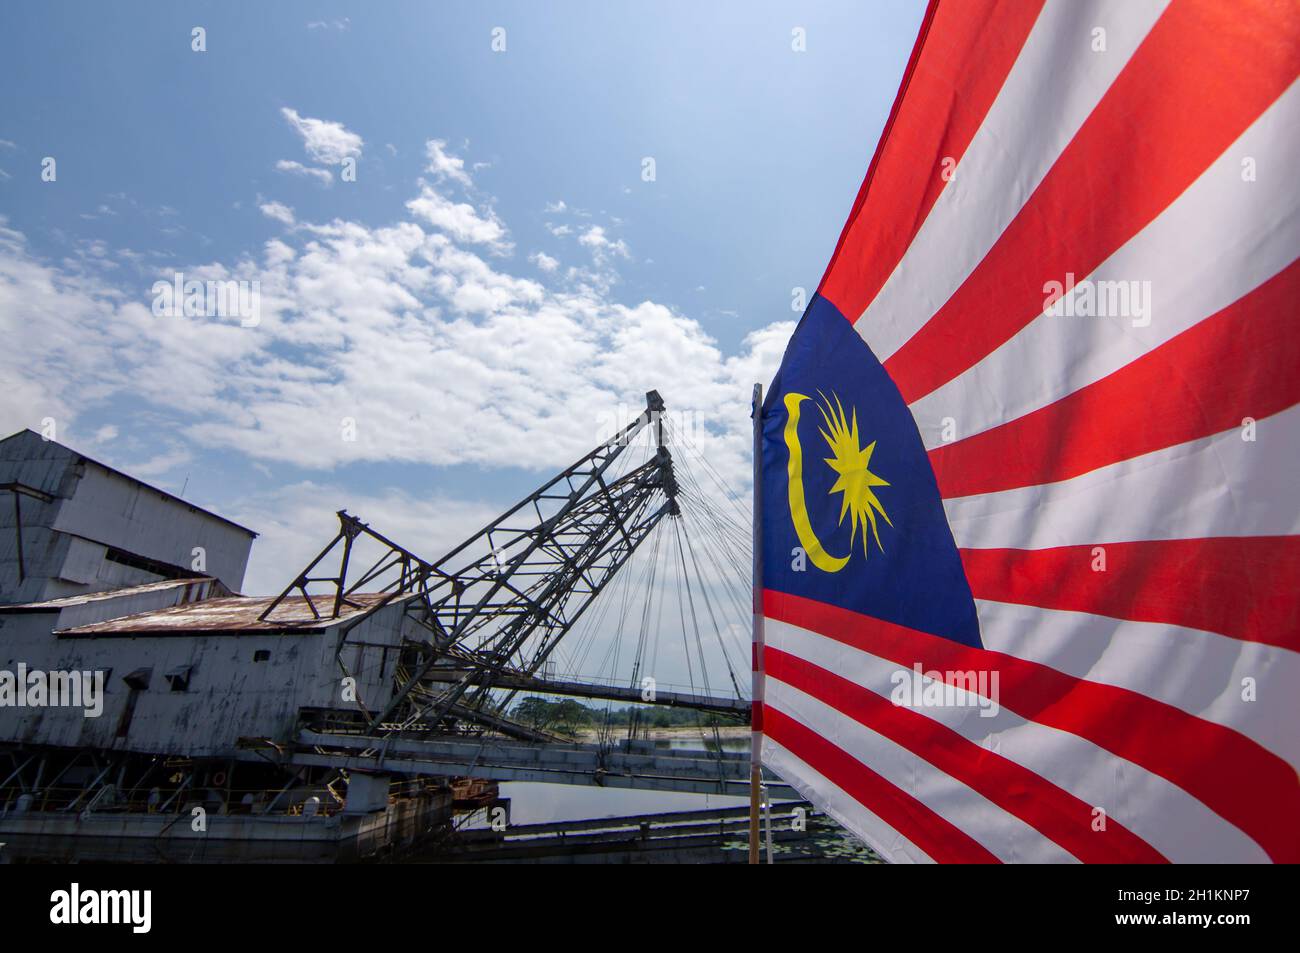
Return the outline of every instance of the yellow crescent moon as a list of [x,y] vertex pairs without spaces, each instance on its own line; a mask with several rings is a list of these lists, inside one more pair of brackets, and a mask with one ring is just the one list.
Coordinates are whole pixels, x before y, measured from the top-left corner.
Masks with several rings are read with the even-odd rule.
[[828,554],[814,532],[807,514],[802,476],[802,451],[798,434],[801,402],[810,398],[805,395],[789,392],[783,400],[788,414],[784,432],[784,439],[789,453],[788,470],[788,492],[791,515],[801,545],[816,567],[828,573],[838,572],[849,562],[849,556],[839,557]]

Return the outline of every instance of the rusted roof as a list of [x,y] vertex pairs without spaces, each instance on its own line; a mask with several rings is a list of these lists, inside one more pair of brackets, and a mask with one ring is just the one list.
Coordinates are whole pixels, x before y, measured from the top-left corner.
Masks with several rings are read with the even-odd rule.
[[208,600],[60,630],[56,634],[69,637],[100,635],[173,634],[181,635],[214,632],[257,633],[291,631],[308,633],[323,631],[330,626],[371,610],[388,596],[384,593],[365,593],[348,597],[360,607],[344,605],[337,619],[327,618],[332,606],[332,597],[316,596],[313,601],[322,618],[315,618],[305,598],[298,596],[286,598],[264,622],[259,617],[273,601],[274,597],[233,596]]
[[216,583],[223,592],[228,591],[216,580],[210,577],[193,577],[182,579],[170,579],[110,590],[82,593],[39,602],[11,604],[0,604],[0,612],[18,611],[23,612],[55,611],[72,606],[83,605],[93,602],[169,589],[174,587],[187,586],[204,583]]

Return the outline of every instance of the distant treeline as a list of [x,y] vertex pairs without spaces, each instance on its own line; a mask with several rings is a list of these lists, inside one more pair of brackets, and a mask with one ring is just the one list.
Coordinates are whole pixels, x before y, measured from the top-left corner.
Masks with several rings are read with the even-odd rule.
[[510,711],[512,719],[538,729],[568,732],[601,726],[626,727],[635,720],[636,726],[652,728],[723,726],[741,724],[740,719],[682,708],[655,706],[628,706],[610,709],[592,707],[572,699],[550,700],[539,697],[527,697],[518,702]]

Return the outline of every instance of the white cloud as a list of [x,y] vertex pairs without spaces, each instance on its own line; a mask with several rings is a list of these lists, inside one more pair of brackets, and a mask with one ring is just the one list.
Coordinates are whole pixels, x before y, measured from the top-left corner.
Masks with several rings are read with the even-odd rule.
[[293,209],[277,201],[273,201],[259,205],[260,211],[266,216],[290,226],[295,223],[295,219]]
[[445,140],[431,139],[426,142],[426,155],[429,161],[427,171],[435,175],[439,181],[450,180],[467,187],[473,186],[471,178],[464,168],[465,163],[462,158],[451,155],[446,152],[446,144]]
[[[628,246],[584,221],[580,241],[604,266],[567,269],[539,250],[514,267],[491,253],[509,249],[508,231],[488,202],[473,194],[455,203],[438,191],[465,168],[454,164],[420,182],[403,219],[378,226],[348,220],[300,221],[286,205],[258,197],[261,213],[296,224],[251,253],[208,263],[162,262],[141,287],[103,265],[124,258],[122,249],[88,241],[58,262],[42,257],[0,215],[0,338],[12,344],[0,350],[0,435],[54,417],[60,438],[75,445],[92,434],[112,449],[129,447],[139,457],[118,461],[128,473],[168,476],[171,489],[216,457],[230,474],[263,480],[264,492],[231,491],[226,499],[193,499],[259,531],[244,591],[278,592],[336,532],[335,511],[344,507],[414,552],[433,560],[502,511],[501,502],[370,485],[382,467],[367,468],[363,490],[352,489],[356,474],[328,472],[355,463],[411,463],[433,468],[461,465],[553,472],[589,451],[644,405],[645,390],[659,389],[677,426],[673,444],[693,443],[739,492],[748,489],[751,385],[770,380],[794,324],[785,321],[754,332],[729,354],[690,316],[654,301],[623,302],[609,292]],[[175,270],[195,279],[257,281],[261,290],[261,322],[246,329],[236,319],[154,317],[148,283],[171,279]],[[283,463],[308,469],[312,478],[284,485]],[[355,440],[344,439],[343,418],[355,421]],[[298,166],[307,174],[330,179],[328,170]],[[687,468],[692,451],[674,454]]]
[[[170,415],[179,427],[188,415],[204,415],[224,405],[216,399],[232,369],[257,350],[258,344],[236,320],[203,322],[201,328],[187,319],[153,317],[149,289],[128,290],[108,284],[93,252],[53,264],[31,255],[24,237],[0,218],[0,338],[24,342],[21,348],[0,349],[0,379],[6,382],[6,400],[0,403],[0,433],[28,426],[39,429],[43,417],[54,418],[61,434],[72,437],[78,415],[118,395],[129,395]],[[244,276],[218,264],[185,271],[199,280]],[[174,268],[169,265],[153,277],[170,282]],[[29,333],[34,324],[42,329],[39,335]],[[234,267],[252,270],[247,261]]]
[[175,449],[164,453],[153,456],[143,461],[122,463],[119,468],[124,472],[143,480],[153,480],[166,474],[192,461],[195,457],[191,451],[183,449]]
[[456,203],[444,197],[427,183],[422,183],[420,195],[406,203],[406,207],[413,213],[435,227],[445,231],[456,240],[476,244],[484,244],[499,252],[508,252],[512,246],[507,237],[506,229],[491,209],[479,210],[467,203]]
[[[346,509],[403,547],[428,560],[437,559],[497,516],[502,506],[473,500],[453,499],[438,494],[416,498],[393,488],[363,495],[330,482],[303,481],[249,497],[222,514],[262,534],[255,543],[242,590],[255,596],[277,593],[316,556],[338,529],[337,510]],[[369,554],[358,544],[358,565]]]
[[364,143],[362,138],[337,122],[300,116],[295,110],[285,107],[280,112],[302,138],[307,155],[318,163],[326,165],[339,165],[346,157],[360,157]]
[[279,160],[274,167],[279,171],[314,178],[326,185],[330,185],[334,179],[330,170],[319,168],[309,167],[299,162],[292,160]]
[[[266,490],[214,499],[187,497],[259,532],[243,591],[262,595],[280,591],[337,531],[336,510],[345,508],[418,555],[434,560],[500,513],[504,502],[372,486],[373,466],[359,491],[346,471],[334,478],[326,471],[358,462],[525,468],[547,474],[587,453],[643,408],[645,391],[658,388],[667,402],[683,493],[704,492],[708,506],[744,521],[744,499],[724,501],[695,460],[700,452],[739,494],[747,491],[750,472],[749,396],[754,382],[770,380],[794,324],[787,321],[750,334],[735,354],[726,354],[694,319],[652,300],[628,305],[609,295],[611,276],[577,269],[545,269],[550,256],[534,253],[538,281],[512,274],[499,259],[479,253],[492,245],[427,227],[413,206],[412,218],[377,227],[351,221],[303,222],[264,244],[255,255],[203,265],[168,264],[157,277],[259,281],[262,323],[251,329],[220,319],[154,317],[147,294],[111,283],[93,250],[56,264],[36,256],[0,216],[0,339],[17,343],[0,351],[0,376],[7,390],[0,407],[0,434],[55,417],[59,438],[77,445],[79,423],[125,402],[112,448],[149,446],[152,454],[117,461],[123,469],[147,479],[163,475],[170,490],[218,456],[230,474],[257,479]],[[685,661],[663,655],[657,662],[666,680],[684,679]],[[312,478],[284,485],[282,463],[314,470]],[[475,222],[496,222],[491,210],[467,205]],[[344,440],[343,418],[355,422],[355,440]],[[434,191],[422,182],[416,203]]]
[[620,239],[615,241],[608,238],[602,226],[593,225],[578,238],[579,243],[591,250],[594,258],[600,263],[606,260],[611,256],[629,258],[629,251],[624,241]]
[[[8,386],[0,417],[5,433],[52,416],[67,424],[121,396],[153,414],[151,424],[196,449],[240,452],[252,461],[287,462],[320,471],[358,461],[511,466],[548,470],[572,461],[610,434],[612,409],[642,406],[645,390],[660,389],[671,410],[694,420],[716,466],[747,483],[748,403],[753,382],[769,380],[792,324],[777,325],[749,337],[737,354],[727,356],[694,319],[655,302],[626,305],[609,295],[610,279],[578,269],[548,269],[551,257],[533,254],[543,280],[518,277],[473,249],[501,250],[507,231],[490,208],[449,201],[426,182],[408,206],[413,218],[377,228],[352,221],[303,222],[250,257],[193,267],[177,263],[160,269],[160,280],[182,269],[188,278],[259,281],[262,322],[252,329],[231,320],[154,317],[148,294],[116,287],[84,259],[54,265],[31,254],[22,236],[0,222],[0,336],[22,345],[0,351],[0,377]],[[582,242],[594,252],[620,257],[626,248],[595,225],[584,232]],[[356,421],[356,440],[342,439],[342,419]],[[37,323],[42,335],[23,333]]]
[[350,26],[350,19],[346,17],[326,21],[324,20],[307,22],[307,28],[310,30],[330,30],[342,32],[347,30]]

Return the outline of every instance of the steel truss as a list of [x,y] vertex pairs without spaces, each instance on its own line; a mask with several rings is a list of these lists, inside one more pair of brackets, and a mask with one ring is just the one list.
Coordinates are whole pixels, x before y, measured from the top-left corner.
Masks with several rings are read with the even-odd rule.
[[[347,637],[357,623],[383,606],[399,601],[421,637],[406,640],[392,695],[380,711],[369,713],[365,733],[379,735],[418,729],[488,728],[528,740],[550,740],[545,734],[511,722],[500,714],[523,680],[533,679],[567,632],[664,517],[679,515],[678,487],[664,435],[662,398],[651,390],[645,410],[623,430],[543,485],[436,562],[427,562],[341,510],[338,534],[286,589],[270,603],[260,618],[282,621],[289,597],[300,595],[313,623],[343,617],[345,609],[366,610],[346,616],[337,655],[346,675],[345,648],[364,645]],[[615,464],[646,429],[655,449],[650,458],[615,477]],[[362,538],[380,557],[358,573],[352,564]],[[359,599],[362,592],[383,593],[380,601]],[[338,571],[326,568],[337,555]]]
[[84,820],[94,814],[183,814],[195,803],[207,804],[219,813],[251,813],[252,807],[239,801],[242,794],[257,794],[257,810],[272,813],[287,806],[292,788],[305,786],[331,794],[341,807],[347,777],[336,770],[308,771],[278,764],[274,759],[261,758],[251,765],[238,758],[194,758],[88,748],[0,744],[0,819],[31,813],[73,814]]

